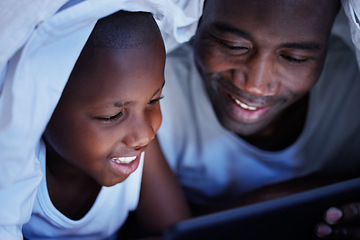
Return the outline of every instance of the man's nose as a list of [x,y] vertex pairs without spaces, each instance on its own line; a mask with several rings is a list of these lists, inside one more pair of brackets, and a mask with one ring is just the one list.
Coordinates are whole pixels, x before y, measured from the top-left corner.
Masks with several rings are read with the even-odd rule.
[[126,129],[127,133],[123,139],[124,144],[131,148],[138,149],[147,145],[155,136],[155,132],[152,126],[150,119],[145,115],[146,116],[139,117],[135,117],[129,121],[130,123],[129,127]]
[[276,65],[272,56],[263,54],[255,54],[246,61],[246,66],[241,70],[236,70],[236,75],[241,75],[242,80],[243,84],[242,88],[247,92],[254,95],[267,96],[273,96],[277,94],[280,88],[281,84],[276,75],[277,70]]

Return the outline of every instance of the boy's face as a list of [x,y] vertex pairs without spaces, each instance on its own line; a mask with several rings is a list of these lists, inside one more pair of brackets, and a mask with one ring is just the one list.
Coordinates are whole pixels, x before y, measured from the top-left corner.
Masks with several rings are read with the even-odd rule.
[[195,55],[196,63],[203,77],[211,101],[220,122],[228,129],[241,135],[251,135],[263,130],[287,107],[303,96],[310,90],[319,78],[323,65],[327,48],[328,32],[331,27],[334,14],[334,1],[318,1],[306,0],[294,1],[280,0],[274,1],[252,0],[207,0],[203,16],[195,40]]
[[133,172],[137,169],[140,157],[146,146],[154,137],[161,124],[162,118],[159,104],[159,100],[164,82],[164,72],[165,55],[163,41],[159,40],[154,43],[139,48],[125,49],[101,49],[97,48],[91,51],[83,51],[74,70],[44,134],[46,140],[60,157],[61,161],[72,166],[88,175],[103,186],[110,186],[123,181]]

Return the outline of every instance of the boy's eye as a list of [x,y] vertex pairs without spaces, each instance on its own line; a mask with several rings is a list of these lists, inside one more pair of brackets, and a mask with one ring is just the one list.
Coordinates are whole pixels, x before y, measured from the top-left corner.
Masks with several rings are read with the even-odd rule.
[[295,57],[283,54],[281,54],[281,58],[282,57],[287,60],[294,63],[302,63],[307,61],[309,59],[307,58]]
[[109,122],[114,121],[122,117],[123,115],[123,110],[118,113],[114,115],[108,116],[106,116],[96,117],[96,119],[106,122]]
[[149,104],[154,104],[158,102],[162,99],[163,99],[163,96],[160,96],[160,97],[153,99],[152,98],[149,102]]

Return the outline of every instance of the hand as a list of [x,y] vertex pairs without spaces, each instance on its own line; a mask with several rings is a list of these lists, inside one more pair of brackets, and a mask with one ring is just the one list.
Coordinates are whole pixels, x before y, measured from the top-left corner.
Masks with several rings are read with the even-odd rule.
[[317,236],[322,238],[337,239],[360,239],[360,202],[351,203],[336,207],[332,207],[326,210],[324,216],[324,222],[319,224],[316,228],[316,232]]

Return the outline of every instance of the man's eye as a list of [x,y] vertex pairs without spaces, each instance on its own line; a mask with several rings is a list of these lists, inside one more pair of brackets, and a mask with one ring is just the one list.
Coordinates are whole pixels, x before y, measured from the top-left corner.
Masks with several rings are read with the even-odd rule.
[[214,41],[217,42],[220,47],[227,51],[232,55],[240,55],[245,53],[251,50],[252,46],[249,42],[240,40],[231,41],[224,38],[220,36],[220,37],[216,35],[212,35]]
[[163,99],[163,96],[158,97],[160,98],[151,99],[149,102],[149,104],[154,104],[158,102],[162,99]]
[[230,50],[231,54],[243,54],[251,50],[251,46],[249,44],[240,42],[234,42],[221,39],[216,39],[220,44],[223,47],[227,50]]
[[309,59],[307,58],[303,58],[288,56],[290,55],[281,54],[281,58],[282,57],[287,60],[294,63],[302,63],[307,61]]
[[96,117],[96,119],[103,121],[108,122],[114,121],[122,117],[123,115],[123,111],[121,111],[115,115],[109,116]]
[[233,51],[231,52],[236,52],[238,54],[242,54],[247,52],[248,50],[249,52],[249,47],[241,46],[230,45],[230,44],[222,42],[222,45],[227,49]]

